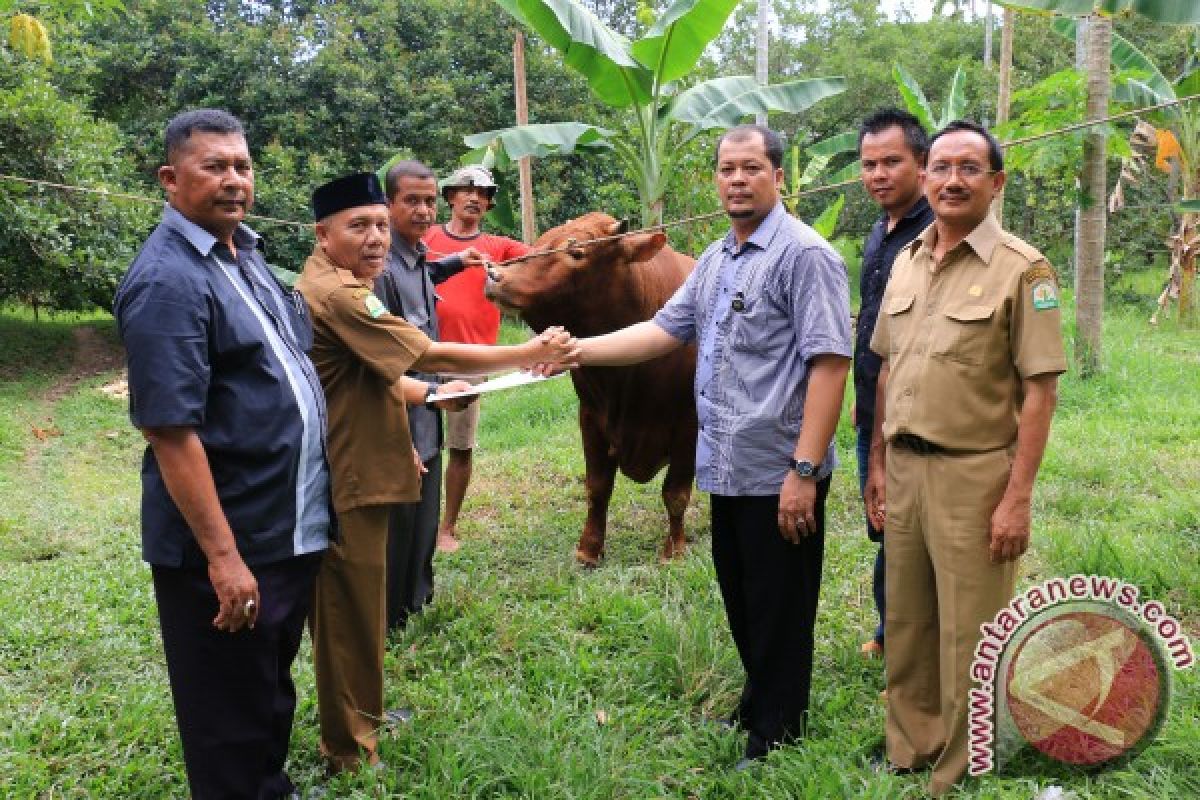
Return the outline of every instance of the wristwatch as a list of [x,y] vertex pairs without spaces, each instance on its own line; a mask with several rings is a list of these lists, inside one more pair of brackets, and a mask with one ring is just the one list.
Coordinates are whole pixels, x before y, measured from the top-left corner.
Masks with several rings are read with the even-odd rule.
[[432,404],[438,392],[439,384],[428,384],[428,386],[424,401],[425,408],[433,409],[434,407]]
[[790,468],[801,478],[815,478],[820,468],[820,464],[814,465],[811,461],[801,460],[799,461],[792,457],[789,461]]

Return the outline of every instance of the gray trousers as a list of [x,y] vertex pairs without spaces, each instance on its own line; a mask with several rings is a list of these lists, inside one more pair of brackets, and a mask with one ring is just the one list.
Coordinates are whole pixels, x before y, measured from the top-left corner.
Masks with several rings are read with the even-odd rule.
[[432,599],[434,587],[433,561],[440,515],[440,503],[442,479],[442,458],[439,450],[436,455],[423,463],[429,472],[422,476],[421,498],[418,502],[393,505],[389,514],[387,556],[387,624],[389,630],[403,628],[409,615],[417,612]]

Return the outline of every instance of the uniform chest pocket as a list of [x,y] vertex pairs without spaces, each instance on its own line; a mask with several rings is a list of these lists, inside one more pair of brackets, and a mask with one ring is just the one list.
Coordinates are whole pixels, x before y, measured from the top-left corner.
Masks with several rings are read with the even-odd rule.
[[972,304],[946,309],[932,344],[932,354],[965,364],[972,365],[981,364],[992,336],[993,330],[992,322],[996,309],[994,305]]
[[881,310],[882,314],[886,314],[889,354],[894,354],[899,351],[900,347],[912,334],[913,317],[912,310],[914,303],[915,295],[896,295],[886,299]]

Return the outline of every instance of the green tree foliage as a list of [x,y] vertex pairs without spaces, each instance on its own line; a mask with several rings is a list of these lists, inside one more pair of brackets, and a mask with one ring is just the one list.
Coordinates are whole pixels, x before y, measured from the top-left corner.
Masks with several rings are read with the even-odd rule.
[[[72,193],[0,179],[0,302],[20,302],[38,310],[79,310],[110,305],[115,285],[134,251],[135,235],[149,232],[152,210],[125,201]],[[120,156],[121,136],[113,124],[95,120],[85,108],[60,94],[37,66],[0,59],[0,173],[120,191],[131,185],[131,166]]]
[[53,61],[51,40],[44,18],[56,21],[115,12],[122,8],[121,0],[25,0],[0,0],[0,20],[7,29],[7,43],[9,48],[25,58],[48,64]]
[[[162,162],[161,131],[172,114],[191,107],[216,105],[244,119],[257,174],[258,214],[304,222],[309,218],[308,200],[312,187],[345,171],[378,168],[395,152],[405,150],[443,174],[459,161],[462,135],[481,126],[500,126],[513,123],[512,42],[517,25],[484,0],[352,0],[341,2],[204,2],[198,0],[130,0],[126,17],[87,24],[72,56],[97,109],[128,134],[132,154],[153,193],[152,171]],[[636,208],[636,200],[608,190],[617,173],[615,166],[572,158],[535,165],[540,226],[547,227],[592,209],[598,200],[618,216]],[[529,47],[527,58],[532,119],[596,116],[581,79],[565,72],[548,51]],[[272,262],[296,268],[312,247],[311,235],[301,230],[256,223],[266,236]]]

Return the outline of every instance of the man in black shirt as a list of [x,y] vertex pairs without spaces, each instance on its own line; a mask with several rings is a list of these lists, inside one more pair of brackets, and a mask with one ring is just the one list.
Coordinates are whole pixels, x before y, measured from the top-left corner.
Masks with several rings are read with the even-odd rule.
[[[313,334],[302,298],[278,284],[261,254],[261,238],[243,223],[254,197],[254,170],[241,122],[221,110],[199,109],[174,116],[165,131],[167,163],[157,171],[168,200],[161,219],[122,280],[113,308],[127,356],[131,420],[149,442],[142,464],[142,557],[150,564],[164,651],[192,800],[274,800],[293,796],[295,788],[285,770],[296,697],[291,671],[309,611],[316,574],[332,533],[331,482],[325,448],[327,430],[324,394],[308,354]],[[176,787],[162,787],[162,795],[177,795]]]
[[[859,129],[859,150],[864,188],[885,212],[872,228],[865,242],[860,280],[860,311],[857,321],[853,369],[855,390],[854,423],[856,428],[858,471],[861,489],[866,480],[868,455],[875,409],[876,389],[881,360],[869,347],[884,292],[895,256],[933,222],[933,214],[923,194],[924,170],[929,137],[915,116],[896,109],[882,109],[865,119]],[[868,519],[866,532],[872,541],[880,543],[874,566],[873,593],[880,620],[873,637],[861,646],[865,657],[881,657],[884,648],[885,562],[882,540],[883,532],[874,528]]]

